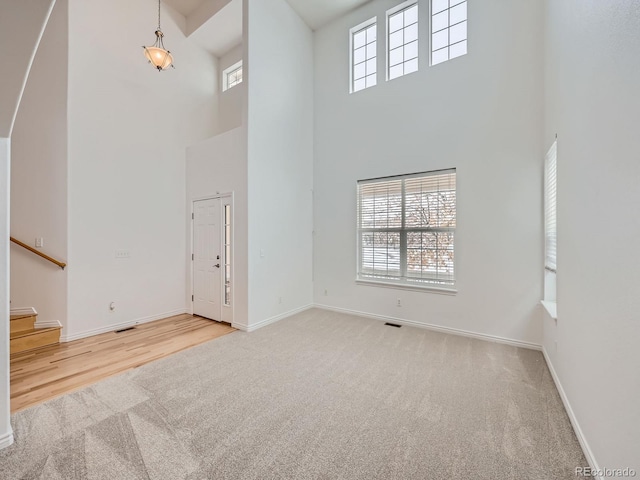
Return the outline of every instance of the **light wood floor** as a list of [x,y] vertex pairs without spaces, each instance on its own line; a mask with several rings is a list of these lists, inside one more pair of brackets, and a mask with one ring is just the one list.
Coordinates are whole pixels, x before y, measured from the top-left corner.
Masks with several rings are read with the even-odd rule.
[[181,315],[137,326],[134,330],[118,333],[112,332],[19,354],[11,356],[11,378],[10,382],[11,411],[15,412],[94,383],[108,377],[134,368],[235,331],[231,326],[188,315]]

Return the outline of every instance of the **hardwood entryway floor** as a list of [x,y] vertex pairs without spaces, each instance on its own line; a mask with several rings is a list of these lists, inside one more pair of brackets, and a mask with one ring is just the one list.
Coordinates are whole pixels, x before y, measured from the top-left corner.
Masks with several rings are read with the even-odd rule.
[[12,355],[10,369],[11,411],[15,412],[89,385],[113,375],[132,369],[183,350],[209,341],[235,331],[231,326],[191,315],[181,315],[136,326],[134,329],[118,333],[112,332],[19,354]]

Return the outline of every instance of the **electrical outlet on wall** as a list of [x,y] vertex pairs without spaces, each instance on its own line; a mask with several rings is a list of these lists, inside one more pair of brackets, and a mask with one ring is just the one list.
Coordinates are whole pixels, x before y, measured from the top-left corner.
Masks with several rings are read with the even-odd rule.
[[282,304],[282,297],[278,297],[278,303],[281,304]]
[[397,299],[397,307],[402,307],[402,304],[401,299]]
[[328,290],[326,289],[324,289],[324,296],[328,296]]

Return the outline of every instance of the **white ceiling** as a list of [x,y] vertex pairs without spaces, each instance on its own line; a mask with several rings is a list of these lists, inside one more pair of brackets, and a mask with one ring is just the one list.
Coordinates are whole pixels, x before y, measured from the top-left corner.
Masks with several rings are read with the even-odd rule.
[[185,17],[187,17],[193,13],[205,0],[164,0],[164,4],[165,3],[169,5],[179,13]]
[[189,37],[206,50],[218,57],[221,57],[234,47],[242,42],[243,27],[242,23],[242,0],[232,0],[201,26],[193,33]]
[[[311,28],[315,30],[346,13],[370,1],[371,0],[286,0],[290,5]],[[207,0],[163,0],[186,18],[198,10]]]
[[287,0],[292,7],[309,26],[315,30],[350,11],[370,1],[371,0]]
[[[242,0],[165,0],[163,1],[187,19],[187,30],[186,34],[198,44],[214,55],[220,57],[242,42]],[[286,0],[311,29],[315,30],[346,13],[370,1],[371,0]]]

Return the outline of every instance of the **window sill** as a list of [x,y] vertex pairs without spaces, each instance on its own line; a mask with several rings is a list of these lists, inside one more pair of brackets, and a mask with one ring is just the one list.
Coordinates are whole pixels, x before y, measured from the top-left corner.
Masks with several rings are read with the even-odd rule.
[[368,280],[357,279],[356,282],[357,285],[378,287],[412,291],[425,292],[447,295],[455,295],[459,292],[453,288],[440,287],[434,286],[421,286],[397,283]]
[[556,302],[548,301],[541,301],[541,303],[545,309],[549,316],[555,320],[557,320],[557,304]]

